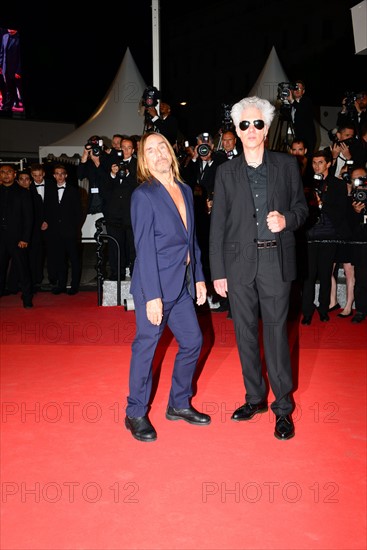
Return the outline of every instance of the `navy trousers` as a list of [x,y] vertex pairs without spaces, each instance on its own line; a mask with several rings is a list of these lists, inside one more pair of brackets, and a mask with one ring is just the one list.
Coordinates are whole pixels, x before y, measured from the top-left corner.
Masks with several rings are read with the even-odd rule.
[[200,354],[203,340],[201,330],[198,322],[193,300],[189,294],[185,284],[180,296],[174,302],[163,302],[163,319],[160,326],[153,325],[147,318],[146,309],[146,303],[134,296],[134,301],[136,316],[136,333],[132,348],[132,354],[130,366],[129,385],[129,394],[127,402],[126,414],[131,417],[141,417],[147,413],[152,387],[152,368],[155,351],[166,324],[170,328],[178,344],[179,349],[176,355],[173,370],[171,388],[167,405],[177,408],[186,408],[190,406],[190,399],[192,395],[192,381]]

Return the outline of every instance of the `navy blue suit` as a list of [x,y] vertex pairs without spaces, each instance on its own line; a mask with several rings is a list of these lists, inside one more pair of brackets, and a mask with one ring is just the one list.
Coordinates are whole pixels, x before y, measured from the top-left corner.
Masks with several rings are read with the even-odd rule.
[[[166,325],[170,328],[178,343],[179,349],[175,359],[168,405],[177,408],[188,408],[192,392],[192,380],[202,346],[202,334],[198,323],[193,299],[195,295],[195,282],[204,281],[200,249],[196,240],[192,191],[188,185],[176,181],[181,190],[186,205],[186,228],[175,204],[165,187],[156,179],[142,184],[133,192],[131,202],[131,215],[136,253],[136,257],[130,290],[133,296],[136,314],[137,331],[132,347],[127,415],[131,417],[141,417],[147,413],[152,384],[152,365],[156,348]],[[163,304],[163,320],[159,326],[154,325],[147,319],[146,302],[161,297]]]

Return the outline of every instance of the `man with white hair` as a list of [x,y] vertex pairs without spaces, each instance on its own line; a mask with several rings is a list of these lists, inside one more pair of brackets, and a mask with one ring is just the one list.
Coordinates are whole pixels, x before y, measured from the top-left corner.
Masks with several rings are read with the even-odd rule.
[[233,412],[232,421],[250,420],[255,414],[265,412],[268,408],[266,383],[262,373],[262,366],[259,342],[259,313],[262,317],[264,350],[269,381],[276,400],[270,405],[276,417],[275,438],[286,440],[294,436],[294,425],[291,415],[294,405],[291,395],[293,388],[292,373],[287,332],[287,319],[291,283],[296,277],[296,252],[294,232],[305,222],[308,212],[297,160],[289,154],[268,151],[264,145],[274,114],[274,107],[267,101],[255,96],[243,99],[232,107],[231,115],[243,147],[243,153],[236,158],[219,166],[216,175],[210,234],[210,266],[215,290],[221,297],[229,297],[246,392],[246,403]]

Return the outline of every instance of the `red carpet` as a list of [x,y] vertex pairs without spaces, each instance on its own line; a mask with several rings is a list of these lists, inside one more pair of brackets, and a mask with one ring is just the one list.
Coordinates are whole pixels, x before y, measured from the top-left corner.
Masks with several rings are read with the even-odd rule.
[[300,326],[298,316],[290,319],[289,328],[292,356],[296,377],[295,439],[283,443],[273,438],[274,416],[270,411],[244,424],[230,421],[233,410],[244,401],[244,390],[231,321],[222,313],[203,312],[200,317],[205,343],[193,405],[213,416],[211,426],[199,427],[164,419],[176,344],[167,332],[157,353],[156,375],[159,379],[150,415],[159,437],[155,443],[145,444],[134,440],[123,425],[131,344],[135,331],[134,313],[117,307],[98,307],[94,292],[82,292],[75,296],[36,295],[33,310],[23,310],[19,296],[1,298],[1,472],[1,550],[66,550],[183,549],[361,550],[366,548],[366,437],[365,391],[367,324],[353,325],[349,319],[339,319],[333,311],[330,323],[320,323],[316,317],[310,327]]

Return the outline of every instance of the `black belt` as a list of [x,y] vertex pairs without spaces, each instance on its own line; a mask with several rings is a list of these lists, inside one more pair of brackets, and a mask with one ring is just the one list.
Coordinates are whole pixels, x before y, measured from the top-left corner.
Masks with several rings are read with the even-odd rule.
[[277,241],[275,240],[258,240],[257,243],[257,248],[261,248],[259,249],[266,248],[272,248],[277,246]]

